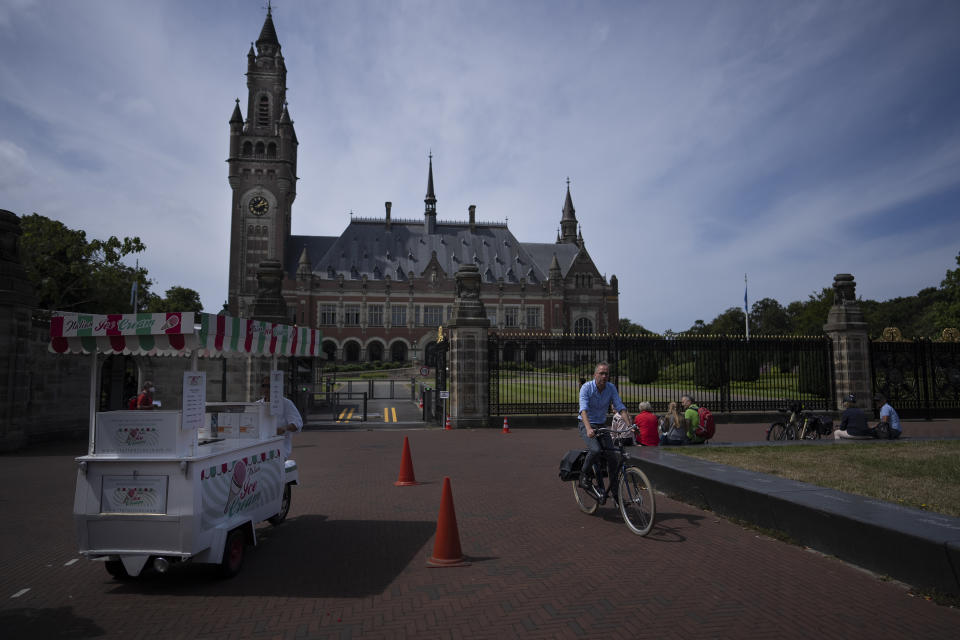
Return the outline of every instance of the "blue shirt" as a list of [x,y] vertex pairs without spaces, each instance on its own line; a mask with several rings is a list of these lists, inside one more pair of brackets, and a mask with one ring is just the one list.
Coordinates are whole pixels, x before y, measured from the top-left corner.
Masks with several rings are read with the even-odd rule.
[[595,380],[591,380],[582,385],[579,396],[579,412],[586,411],[588,420],[592,426],[604,425],[606,419],[611,401],[616,412],[627,409],[622,401],[614,384],[607,382],[602,391],[598,390]]
[[894,431],[902,431],[898,414],[889,403],[885,403],[881,408],[880,413],[881,419],[885,416],[889,416],[889,421],[890,429]]

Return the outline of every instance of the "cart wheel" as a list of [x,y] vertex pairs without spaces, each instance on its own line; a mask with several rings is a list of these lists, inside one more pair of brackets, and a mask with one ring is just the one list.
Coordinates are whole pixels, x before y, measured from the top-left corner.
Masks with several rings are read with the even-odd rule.
[[244,557],[246,542],[246,537],[242,529],[237,528],[228,534],[223,553],[223,557],[220,568],[221,577],[228,578],[235,576],[241,569]]
[[118,580],[130,580],[131,577],[126,570],[121,560],[109,560],[104,563],[107,572],[114,578]]
[[275,515],[269,518],[268,520],[273,526],[277,526],[285,520],[289,511],[291,500],[291,484],[286,484],[284,489],[280,511]]

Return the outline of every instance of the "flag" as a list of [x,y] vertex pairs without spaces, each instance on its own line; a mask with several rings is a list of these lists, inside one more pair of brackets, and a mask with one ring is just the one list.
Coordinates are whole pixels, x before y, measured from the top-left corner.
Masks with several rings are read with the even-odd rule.
[[747,286],[745,282],[744,304],[744,307],[745,313],[749,313],[748,303]]
[[[130,304],[132,305],[136,305],[137,291],[138,283],[135,279],[131,287]],[[136,311],[136,309],[133,310]]]

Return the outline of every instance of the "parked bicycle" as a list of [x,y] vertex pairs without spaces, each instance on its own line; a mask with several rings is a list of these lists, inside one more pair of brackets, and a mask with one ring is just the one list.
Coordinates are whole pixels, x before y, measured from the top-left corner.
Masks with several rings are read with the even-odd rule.
[[816,415],[803,409],[802,403],[794,401],[789,403],[787,407],[778,409],[779,412],[788,416],[785,421],[774,422],[767,430],[767,440],[812,440],[831,435],[833,431],[833,421],[829,418]]
[[[606,428],[595,429],[598,436],[603,433],[610,434],[615,444],[613,449],[604,448],[600,456],[616,455],[618,459],[617,477],[609,485],[625,523],[633,533],[644,536],[651,531],[655,517],[655,502],[653,486],[644,472],[640,468],[627,464],[634,459],[624,449],[621,438],[636,431],[636,425],[627,429],[617,430]],[[582,512],[593,515],[599,508],[601,498],[594,475],[593,469],[580,469],[571,480],[571,484],[575,499]],[[579,473],[587,473],[591,480],[591,489],[582,488],[579,484]],[[599,465],[602,477],[606,476],[606,466],[601,458]],[[579,459],[581,464],[585,450]]]

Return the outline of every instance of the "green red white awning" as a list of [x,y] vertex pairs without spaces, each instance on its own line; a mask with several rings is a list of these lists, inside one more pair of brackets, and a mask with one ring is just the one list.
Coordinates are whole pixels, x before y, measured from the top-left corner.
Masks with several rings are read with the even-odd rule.
[[311,357],[319,354],[322,334],[316,329],[213,314],[186,312],[163,313],[113,314],[105,315],[55,312],[51,319],[49,350],[56,353],[93,353],[160,356],[165,355],[191,355],[196,349],[201,357],[238,355]]

